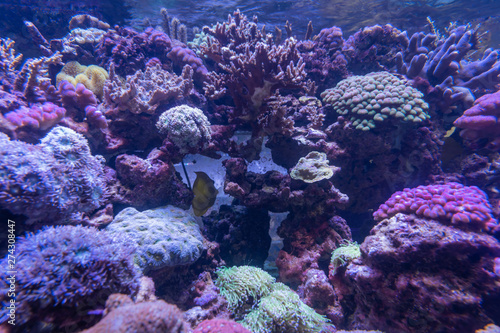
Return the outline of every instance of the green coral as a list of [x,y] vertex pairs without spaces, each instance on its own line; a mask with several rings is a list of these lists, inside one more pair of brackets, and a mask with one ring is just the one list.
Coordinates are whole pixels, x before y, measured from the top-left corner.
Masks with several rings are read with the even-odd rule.
[[328,325],[325,317],[318,314],[311,308],[301,301],[298,295],[287,286],[281,283],[276,283],[273,277],[261,269],[249,266],[223,268],[217,271],[218,277],[216,284],[222,294],[227,300],[232,311],[240,314],[245,312],[245,308],[251,307],[251,311],[243,317],[242,324],[255,333],[266,333],[285,332],[308,333],[320,332]]
[[340,168],[334,166],[330,166],[326,155],[327,154],[315,151],[312,151],[307,155],[299,160],[296,166],[293,167],[290,173],[291,178],[303,181],[307,183],[312,183],[317,182],[324,179],[328,179],[332,177]]
[[340,267],[345,265],[351,261],[357,258],[361,257],[360,245],[356,242],[347,241],[346,243],[342,244],[338,248],[333,251],[331,259],[331,263],[333,274],[335,274],[336,270]]
[[377,123],[391,120],[399,120],[405,122],[421,123],[431,117],[427,113],[428,105],[423,99],[423,94],[419,91],[411,86],[408,80],[402,77],[391,74],[387,72],[376,72],[361,76],[353,76],[343,80],[338,83],[335,88],[325,90],[321,95],[325,103],[332,104],[336,112],[341,115],[348,116],[353,126],[357,129],[365,131],[375,128]]
[[317,313],[311,308],[301,301],[298,295],[289,288],[280,283],[276,283],[277,288],[268,295],[260,300],[258,307],[251,311],[241,323],[254,333],[285,332],[294,332],[298,333],[307,332],[321,332],[327,323],[327,319]]
[[232,268],[223,267],[216,272],[218,276],[216,281],[216,285],[220,290],[220,294],[225,297],[228,302],[230,310],[235,310],[245,304],[251,297],[254,302],[267,295],[271,292],[272,285],[275,281],[275,278],[263,270],[256,267],[248,266],[242,266],[238,267],[230,267]]

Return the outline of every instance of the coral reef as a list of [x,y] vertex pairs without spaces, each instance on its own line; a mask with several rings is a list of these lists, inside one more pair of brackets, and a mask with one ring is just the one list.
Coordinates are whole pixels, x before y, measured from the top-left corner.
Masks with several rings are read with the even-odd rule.
[[398,213],[391,218],[385,219],[375,226],[361,245],[361,257],[353,261],[334,275],[332,281],[341,298],[341,303],[344,309],[349,309],[348,327],[352,329],[378,329],[385,332],[416,332],[429,331],[470,332],[483,327],[492,321],[491,316],[499,315],[496,306],[500,299],[500,290],[497,277],[493,272],[494,259],[500,252],[500,243],[494,238],[488,235],[459,229],[428,218],[423,219],[415,216]]
[[184,105],[180,105],[163,112],[160,116],[156,125],[160,134],[167,137],[180,151],[181,154],[190,153],[196,153],[207,147],[211,139],[211,133],[210,124],[207,118],[200,109]]
[[[500,126],[498,123],[498,118],[500,115],[500,91],[493,94],[487,94],[479,98],[475,101],[473,106],[465,111],[462,116],[455,120],[454,125],[459,128],[463,129],[460,134],[471,148],[480,148],[484,146],[489,149],[495,151],[500,150]],[[484,144],[480,142],[484,140]]]
[[[132,260],[136,244],[125,235],[114,235],[92,228],[77,226],[58,226],[56,227],[47,227],[35,234],[30,234],[16,242],[16,263],[15,286],[17,309],[17,322],[20,329],[26,329],[33,325],[43,324],[54,329],[76,323],[86,317],[90,321],[87,311],[95,310],[102,306],[110,294],[119,293],[135,294],[138,288],[140,274]],[[2,303],[6,301],[10,283],[8,274],[4,270],[0,275],[1,292],[0,297]],[[7,267],[7,257],[1,261],[3,266]],[[5,312],[9,310],[2,309],[2,318],[6,318]]]
[[203,239],[199,227],[193,217],[187,212],[181,209],[171,206],[166,206],[140,212],[131,207],[126,208],[116,215],[112,223],[106,227],[106,231],[113,235],[118,235],[122,234],[127,235],[139,244],[135,252],[135,263],[146,272],[149,270],[158,269],[168,266],[173,266],[190,264],[194,262],[200,257],[203,250]]
[[376,123],[385,121],[398,120],[405,122],[421,123],[430,118],[427,113],[428,105],[422,98],[423,94],[414,88],[410,86],[407,80],[396,76],[387,72],[378,72],[364,75],[365,76],[353,76],[339,82],[336,87],[325,91],[321,95],[324,102],[332,105],[337,113],[344,116],[350,120],[355,128],[360,130],[367,131],[376,127]]
[[86,139],[81,135],[66,127],[56,127],[47,134],[37,146],[17,141],[10,141],[4,134],[0,134],[0,153],[2,157],[0,167],[1,172],[0,199],[1,206],[16,214],[28,216],[30,222],[43,222],[43,224],[64,223],[81,220],[84,213],[89,213],[100,207],[106,201],[107,189],[104,177],[102,156],[92,156]]

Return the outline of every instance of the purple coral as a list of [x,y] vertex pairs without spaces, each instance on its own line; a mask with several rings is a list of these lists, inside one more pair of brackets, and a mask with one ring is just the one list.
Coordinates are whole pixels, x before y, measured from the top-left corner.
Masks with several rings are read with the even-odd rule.
[[458,183],[451,182],[446,184],[438,185],[419,186],[415,188],[406,188],[393,194],[374,214],[375,220],[379,221],[393,216],[398,213],[413,214],[420,217],[442,221],[446,224],[450,224],[458,228],[466,230],[481,230],[490,231],[497,227],[498,222],[492,215],[492,210],[485,193],[475,186],[468,187]]
[[7,136],[0,134],[0,205],[13,213],[27,216],[31,222],[42,221],[46,223],[66,223],[72,220],[80,220],[83,213],[88,213],[98,208],[105,200],[107,191],[101,158],[92,156],[86,139],[72,130],[64,127],[56,127],[47,134],[39,145],[32,145],[18,141],[10,141]]
[[454,126],[464,129],[460,132],[460,136],[474,144],[479,140],[484,138],[488,140],[486,148],[496,151],[500,150],[500,125],[499,121],[500,113],[500,91],[493,94],[487,94],[476,100],[473,106],[465,111],[462,116],[455,120]]
[[[104,302],[110,294],[119,292],[133,294],[138,290],[140,273],[133,263],[134,243],[124,236],[116,235],[112,236],[106,232],[91,228],[79,226],[48,227],[35,234],[30,234],[18,240],[16,246],[16,298],[18,309],[17,320],[19,325],[30,325],[40,321],[59,326],[68,318],[81,316],[88,311],[104,306]],[[8,276],[3,269],[0,275],[0,300],[7,301]],[[3,267],[7,267],[7,257],[0,262]],[[0,313],[4,315],[6,311],[3,307]]]
[[65,109],[49,102],[41,104],[39,103],[33,105],[30,107],[21,106],[20,108],[5,114],[5,118],[10,122],[17,127],[29,127],[35,129],[46,130],[52,127],[60,121],[64,117],[66,113]]

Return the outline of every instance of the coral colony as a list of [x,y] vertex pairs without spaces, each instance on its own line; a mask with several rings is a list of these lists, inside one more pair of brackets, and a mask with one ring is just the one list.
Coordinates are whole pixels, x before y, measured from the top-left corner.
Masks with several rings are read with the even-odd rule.
[[186,27],[172,21],[169,29],[113,27],[87,14],[73,17],[65,34],[48,42],[33,23],[25,22],[38,48],[39,58],[23,58],[12,39],[0,38],[0,209],[8,240],[2,241],[0,268],[0,332],[251,332],[255,333],[364,332],[500,332],[500,306],[500,51],[484,45],[479,27],[453,24],[439,33],[431,23],[428,30],[410,34],[388,24],[366,27],[347,37],[338,26],[312,33],[312,24],[305,38],[296,36],[289,25],[270,33],[259,23],[236,10],[223,22],[204,27],[187,43]]

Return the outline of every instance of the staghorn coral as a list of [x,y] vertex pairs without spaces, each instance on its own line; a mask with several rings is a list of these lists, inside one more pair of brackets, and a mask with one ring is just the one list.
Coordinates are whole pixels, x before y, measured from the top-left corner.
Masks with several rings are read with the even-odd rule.
[[[483,146],[491,150],[496,151],[500,150],[500,126],[498,120],[500,113],[500,91],[492,94],[486,94],[475,101],[473,106],[465,111],[462,116],[455,120],[454,125],[459,128],[462,128],[460,135],[467,143],[467,145],[473,148],[480,148]],[[485,140],[485,143],[480,142]]]
[[446,113],[450,112],[460,104],[470,107],[475,98],[473,94],[482,94],[496,91],[496,87],[500,82],[500,54],[499,50],[486,49],[479,60],[469,60],[470,55],[478,49],[479,41],[479,35],[477,30],[466,25],[458,26],[452,24],[445,35],[438,35],[434,32],[427,34],[420,32],[415,33],[403,44],[407,47],[396,55],[397,64],[396,69],[398,73],[405,74],[408,78],[416,80],[420,78],[427,81],[430,86],[427,90],[429,95],[435,103],[437,108]]
[[324,179],[329,179],[340,169],[337,167],[328,165],[329,162],[325,153],[321,153],[316,151],[312,151],[304,157],[299,160],[296,166],[291,169],[290,174],[291,178],[301,180],[307,183],[314,183],[320,181]]
[[[103,306],[105,301],[110,294],[120,292],[134,295],[138,288],[140,273],[133,264],[132,257],[136,244],[124,235],[114,235],[92,228],[77,226],[59,226],[55,227],[47,227],[35,234],[30,234],[16,241],[16,301],[18,308],[16,329],[28,331],[30,326],[43,324],[52,325],[54,329],[62,327],[87,317],[87,312]],[[5,303],[9,282],[7,273],[3,271],[0,274],[0,299]],[[7,264],[7,257],[0,262],[5,268]],[[6,318],[5,309],[1,309],[2,318]]]
[[431,117],[427,113],[428,105],[422,98],[424,95],[414,88],[410,86],[407,80],[386,72],[377,72],[361,76],[353,76],[338,83],[336,87],[325,91],[321,95],[325,103],[332,104],[336,112],[341,115],[348,117],[355,128],[365,131],[375,128],[377,123],[388,121],[399,120],[403,122],[408,122],[421,123]]
[[135,253],[135,261],[137,265],[146,272],[150,270],[154,270],[169,266],[187,265],[196,261],[201,255],[204,248],[202,235],[194,217],[182,209],[171,206],[166,206],[140,212],[131,207],[126,208],[116,215],[112,223],[106,227],[106,231],[113,235],[125,234],[138,243],[139,245]]
[[189,153],[195,153],[204,150],[208,145],[211,139],[211,133],[210,124],[207,118],[200,109],[186,105],[181,105],[169,109],[161,114],[156,125],[158,131],[176,146],[182,154]]
[[156,65],[147,67],[145,71],[138,71],[134,76],[128,76],[124,84],[116,74],[114,65],[110,67],[110,76],[104,87],[104,101],[106,108],[112,112],[127,111],[136,114],[146,113],[153,114],[161,103],[168,103],[176,99],[190,95],[193,88],[193,84],[192,80],[193,70],[191,66],[184,66],[181,76],[178,76],[162,69],[160,65]]
[[373,215],[375,220],[379,221],[393,216],[398,213],[413,214],[419,217],[437,220],[447,225],[451,225],[460,229],[478,231],[492,231],[498,228],[498,222],[492,215],[491,206],[485,193],[475,186],[466,186],[453,182],[440,185],[419,186],[411,189],[407,188],[402,191],[395,192]]
[[100,156],[92,156],[86,139],[72,130],[64,127],[56,127],[43,138],[40,144],[35,146],[17,141],[11,141],[4,135],[0,135],[0,153],[2,157],[0,167],[1,182],[0,199],[1,206],[16,214],[27,215],[29,223],[40,221],[47,223],[65,223],[81,219],[83,213],[89,213],[95,210],[105,201],[107,192],[104,176],[102,161]]

